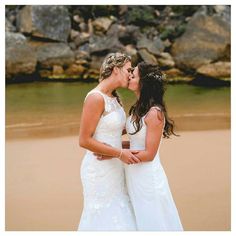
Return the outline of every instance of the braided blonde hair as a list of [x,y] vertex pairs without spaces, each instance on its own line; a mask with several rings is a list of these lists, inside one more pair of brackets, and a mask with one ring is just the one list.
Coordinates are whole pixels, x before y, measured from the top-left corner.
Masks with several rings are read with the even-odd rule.
[[[115,67],[121,68],[122,67],[128,62],[131,62],[131,57],[125,54],[119,53],[109,53],[105,58],[100,69],[100,75],[99,82],[107,78],[111,75],[114,68]],[[120,98],[116,90],[113,90],[112,95],[117,98],[117,100],[121,106],[122,104]]]

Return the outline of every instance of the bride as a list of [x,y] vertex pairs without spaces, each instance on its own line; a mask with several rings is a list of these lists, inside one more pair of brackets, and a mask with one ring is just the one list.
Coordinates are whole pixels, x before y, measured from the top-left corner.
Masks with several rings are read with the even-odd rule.
[[[135,156],[139,158],[142,163],[138,163],[134,165],[125,165],[125,172],[128,191],[134,210],[137,226],[137,230],[168,231],[182,231],[183,229],[168,183],[167,177],[160,161],[159,152],[162,136],[167,139],[173,133],[173,122],[168,118],[165,104],[163,100],[164,92],[164,76],[157,66],[142,62],[136,67],[131,75],[128,88],[136,94],[137,100],[130,110],[130,115],[126,123],[126,129],[129,136],[130,144],[130,149],[134,151]],[[98,160],[104,160],[111,158],[107,156],[99,156]]]
[[[78,230],[136,230],[136,224],[133,209],[127,191],[125,183],[124,168],[124,163],[130,164],[141,162],[127,149],[122,149],[122,142],[121,140],[122,132],[125,126],[126,116],[120,100],[116,90],[119,87],[127,88],[128,84],[129,75],[131,71],[131,61],[129,57],[123,54],[117,53],[111,53],[105,58],[100,70],[100,84],[88,93],[85,99],[81,119],[79,141],[80,146],[87,150],[81,165],[81,177],[83,189],[84,201],[83,210],[79,225]],[[116,157],[101,163],[92,152],[101,153],[109,156]]]

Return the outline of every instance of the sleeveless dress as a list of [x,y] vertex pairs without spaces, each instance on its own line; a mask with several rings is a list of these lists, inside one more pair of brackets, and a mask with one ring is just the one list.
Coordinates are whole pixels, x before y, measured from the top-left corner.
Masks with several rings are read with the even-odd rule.
[[[101,161],[96,158],[91,151],[87,150],[81,165],[81,177],[83,189],[84,203],[83,210],[79,225],[78,230],[100,231],[113,230],[122,230],[126,231],[131,230],[136,230],[136,224],[133,209],[128,195],[125,181],[124,164],[117,158]],[[98,93],[103,97],[105,104],[105,109],[98,123],[93,137],[100,142],[105,143],[117,148],[122,148],[122,143],[121,138],[123,129],[125,126],[126,116],[123,109],[115,98],[110,97],[98,90],[91,90],[86,97],[92,93]]]
[[[159,153],[159,148],[153,161],[140,163],[132,165],[126,165],[125,167],[126,179],[129,195],[134,209],[137,227],[137,230],[152,231],[182,231],[183,229],[169,186],[168,181],[160,160]],[[129,133],[133,133],[135,129],[134,129],[131,117],[128,117],[126,124],[126,129],[129,136],[131,150],[145,150],[146,129],[146,125],[144,121],[145,115],[142,119],[143,124],[140,131],[133,135],[129,135]],[[157,106],[156,109],[160,110]]]

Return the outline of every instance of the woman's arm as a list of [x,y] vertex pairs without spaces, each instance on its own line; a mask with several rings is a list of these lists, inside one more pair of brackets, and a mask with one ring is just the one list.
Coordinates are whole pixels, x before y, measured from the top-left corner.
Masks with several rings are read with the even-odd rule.
[[81,119],[80,129],[79,140],[79,144],[80,146],[89,150],[93,152],[100,153],[101,153],[115,157],[119,156],[121,151],[120,149],[109,146],[98,141],[93,138],[93,135],[96,129],[99,120],[104,110],[104,100],[100,94],[95,93],[90,95],[89,95],[86,99],[84,104]]
[[147,125],[146,142],[145,140],[146,145],[146,149],[142,151],[142,150],[137,153],[135,153],[137,150],[132,153],[137,157],[143,162],[153,161],[159,147],[161,138],[162,136],[164,121],[164,115],[162,112],[158,111],[155,109],[151,109],[147,115],[145,119],[146,127]]
[[84,104],[81,119],[79,139],[79,144],[80,146],[93,152],[102,154],[113,157],[122,157],[122,161],[126,163],[136,163],[141,161],[133,155],[129,150],[125,150],[113,147],[102,143],[94,139],[93,136],[100,118],[104,110],[104,101],[101,95],[95,93],[88,96]]

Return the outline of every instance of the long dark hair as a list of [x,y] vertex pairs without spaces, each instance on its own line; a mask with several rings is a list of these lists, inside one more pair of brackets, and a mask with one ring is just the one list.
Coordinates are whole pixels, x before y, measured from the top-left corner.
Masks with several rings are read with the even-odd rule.
[[138,99],[135,104],[131,107],[129,111],[129,115],[132,115],[134,119],[133,124],[136,132],[130,134],[136,134],[142,127],[142,123],[141,118],[146,115],[150,108],[154,106],[158,106],[164,114],[165,120],[165,124],[163,132],[163,138],[169,138],[173,134],[177,136],[174,132],[174,121],[168,117],[167,110],[164,100],[164,96],[166,89],[166,84],[165,75],[161,71],[157,65],[149,64],[144,62],[138,63],[138,70],[140,79],[139,81],[140,91],[140,95]]

